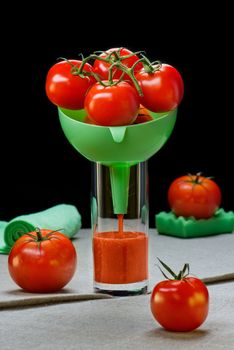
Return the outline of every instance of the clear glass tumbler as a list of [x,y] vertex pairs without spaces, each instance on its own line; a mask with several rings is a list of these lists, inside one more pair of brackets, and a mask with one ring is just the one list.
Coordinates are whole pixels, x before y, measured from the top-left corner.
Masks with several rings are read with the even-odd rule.
[[121,214],[115,215],[113,207],[110,174],[110,169],[106,166],[97,163],[93,163],[92,168],[92,186],[91,209],[93,237],[94,289],[98,292],[103,292],[115,295],[133,295],[146,293],[148,285],[148,177],[147,162],[143,162],[130,167],[130,172],[128,194],[128,207],[126,215]]

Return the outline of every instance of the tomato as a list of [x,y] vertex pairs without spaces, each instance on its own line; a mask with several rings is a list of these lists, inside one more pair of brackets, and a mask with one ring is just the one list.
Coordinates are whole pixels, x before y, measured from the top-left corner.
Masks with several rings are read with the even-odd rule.
[[[96,73],[100,75],[102,79],[107,80],[109,75],[109,72],[110,64],[106,62],[96,59],[93,66],[94,68],[95,73]],[[100,53],[100,57],[105,58],[111,53],[114,52],[119,52],[119,56],[125,56],[133,54],[131,51],[125,48],[112,48],[101,54]],[[131,68],[139,59],[140,58],[136,55],[132,55],[131,57],[121,60],[121,63],[125,65],[126,67]],[[119,79],[122,75],[122,71],[114,67],[113,72],[113,76],[115,79]],[[134,70],[134,74],[135,73],[139,71],[143,68],[143,64],[140,62],[135,66]],[[130,81],[129,75],[125,74],[123,79],[129,81]],[[114,53],[111,57],[113,61],[113,63],[116,59],[114,55]]]
[[140,103],[150,110],[154,112],[164,112],[172,110],[177,108],[181,101],[183,96],[184,90],[184,86],[182,78],[179,72],[175,68],[171,66],[166,64],[162,64],[160,68],[152,73],[148,73],[143,69],[135,75],[142,90],[143,94],[140,99]]
[[174,213],[178,216],[182,216],[187,217],[192,216],[198,219],[207,219],[211,217],[219,207],[221,202],[221,191],[218,185],[214,181],[209,178],[204,177],[199,174],[195,175],[186,175],[178,178],[173,181],[169,188],[168,193],[168,201],[171,208]]
[[140,105],[140,106],[136,120],[135,119],[134,124],[138,124],[143,123],[154,120],[154,119],[150,114],[150,113],[144,106]]
[[86,116],[83,121],[84,123],[89,124],[97,125],[94,121],[89,118],[89,116]]
[[179,279],[173,279],[164,280],[155,285],[152,292],[150,301],[151,311],[154,317],[159,323],[161,326],[170,331],[175,331],[180,332],[191,331],[199,327],[204,322],[207,317],[209,308],[209,295],[208,290],[204,283],[200,279],[193,277],[184,277],[182,270],[178,276],[174,275],[174,277]]
[[[139,107],[139,97],[135,89],[131,85],[126,82],[122,81],[116,85],[104,86],[99,83],[95,83],[89,91],[85,99],[85,108],[89,117],[95,124],[105,126],[114,126],[127,125],[133,123],[137,116]],[[103,83],[108,83],[107,81],[103,81]],[[117,82],[115,79],[113,82]]]
[[29,292],[33,292],[44,293],[57,291],[66,285],[70,281],[74,274],[76,269],[77,259],[76,251],[71,241],[64,234],[46,229],[38,230],[24,235],[18,239],[12,248],[8,260],[8,267],[10,275],[17,285]]
[[[87,91],[96,81],[93,76],[85,77],[81,77],[77,75],[73,75],[71,71],[73,65],[79,68],[82,62],[75,60],[70,60],[69,62],[63,61],[57,63],[51,67],[47,75],[46,82],[46,93],[50,101],[54,104],[62,108],[73,110],[78,110],[84,108],[84,101]],[[87,63],[84,66],[84,72],[92,72],[92,66]]]

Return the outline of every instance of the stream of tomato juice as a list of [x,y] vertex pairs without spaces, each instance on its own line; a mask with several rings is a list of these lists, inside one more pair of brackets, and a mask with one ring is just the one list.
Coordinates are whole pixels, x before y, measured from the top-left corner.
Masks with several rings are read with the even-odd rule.
[[93,242],[94,264],[94,278],[96,282],[110,284],[124,284],[140,282],[148,279],[148,236],[143,232],[124,231],[124,214],[118,214],[118,231],[98,232],[94,233]]

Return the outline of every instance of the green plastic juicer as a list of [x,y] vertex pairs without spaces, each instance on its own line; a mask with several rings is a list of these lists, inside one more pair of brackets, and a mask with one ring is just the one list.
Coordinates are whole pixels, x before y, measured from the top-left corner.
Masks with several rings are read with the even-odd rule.
[[86,114],[84,110],[75,111],[58,109],[61,126],[68,140],[75,148],[79,152],[88,159],[109,167],[110,172],[111,186],[114,214],[126,214],[128,207],[128,195],[129,185],[130,167],[139,163],[145,161],[155,154],[165,143],[168,139],[175,125],[177,110],[159,114],[151,112],[150,113],[154,119],[148,122],[124,126],[107,127],[90,124],[83,122]]

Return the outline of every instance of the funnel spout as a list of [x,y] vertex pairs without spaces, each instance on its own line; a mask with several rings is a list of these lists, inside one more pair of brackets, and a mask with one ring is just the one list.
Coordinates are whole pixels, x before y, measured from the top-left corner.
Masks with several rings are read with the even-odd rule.
[[126,131],[127,130],[126,126],[120,126],[118,127],[109,127],[110,132],[112,136],[114,142],[117,143],[122,143],[125,137]]
[[112,196],[114,212],[116,214],[127,214],[128,204],[129,183],[130,173],[130,165],[126,163],[127,164],[121,164],[110,166],[110,174],[111,184]]

